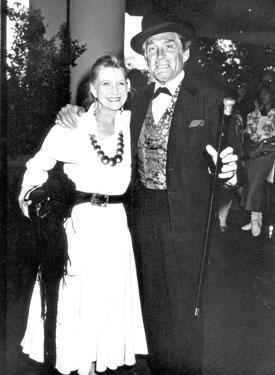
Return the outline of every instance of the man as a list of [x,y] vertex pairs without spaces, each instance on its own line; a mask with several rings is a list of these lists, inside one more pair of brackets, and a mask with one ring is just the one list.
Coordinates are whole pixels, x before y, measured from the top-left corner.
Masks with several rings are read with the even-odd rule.
[[[139,91],[132,102],[132,117],[131,121],[133,166],[132,181],[133,196],[132,225],[144,319],[150,355],[148,362],[150,366],[151,374],[202,374],[203,334],[202,318],[194,315],[209,202],[211,178],[207,161],[204,155],[206,147],[209,154],[216,160],[216,151],[211,145],[216,146],[223,96],[208,87],[203,87],[184,72],[184,66],[189,57],[191,43],[195,37],[195,31],[190,24],[177,20],[171,20],[156,14],[143,16],[142,31],[132,38],[131,45],[136,52],[143,54],[147,62],[150,72],[156,83],[152,83]],[[234,186],[236,182],[237,157],[230,146],[220,153],[223,167],[219,177],[225,181],[228,186]],[[66,117],[59,115],[64,123],[70,121],[70,116],[77,123],[77,108],[69,106],[69,114],[66,108],[62,110]],[[157,94],[159,88],[165,88],[166,93]],[[233,144],[230,139],[229,133],[229,144]]]

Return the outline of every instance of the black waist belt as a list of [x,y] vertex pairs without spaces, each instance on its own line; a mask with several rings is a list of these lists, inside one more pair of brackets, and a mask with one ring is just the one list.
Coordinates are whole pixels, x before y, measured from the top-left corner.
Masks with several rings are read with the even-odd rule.
[[87,193],[76,191],[76,195],[74,204],[76,205],[78,204],[90,202],[93,205],[105,207],[109,204],[120,203],[124,202],[123,201],[124,195],[107,195],[96,193]]

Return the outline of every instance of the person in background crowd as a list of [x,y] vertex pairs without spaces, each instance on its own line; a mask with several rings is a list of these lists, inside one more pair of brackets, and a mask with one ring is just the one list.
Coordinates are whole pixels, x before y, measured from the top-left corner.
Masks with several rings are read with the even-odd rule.
[[[243,80],[239,80],[236,84],[236,91],[234,97],[236,101],[234,106],[236,118],[236,133],[239,149],[240,156],[244,156],[243,144],[244,142],[244,130],[246,126],[246,121],[248,113],[252,112],[255,106],[253,96],[248,90],[248,83]],[[238,201],[241,194],[242,187],[238,187],[240,188],[233,191],[228,191],[223,189],[220,194],[219,207],[218,214],[220,230],[223,232],[227,229],[227,219],[231,206],[235,197]]]
[[[259,92],[263,83],[268,83],[274,87],[274,91],[275,89],[275,77],[274,72],[266,72],[261,78],[259,83],[258,84],[258,92]],[[259,100],[259,96],[258,94],[254,101],[255,106],[255,110],[260,108],[261,104]]]
[[[209,202],[211,179],[208,169],[208,160],[205,149],[215,161],[218,155],[215,149],[221,117],[224,94],[211,87],[203,85],[185,71],[185,65],[189,58],[191,45],[195,40],[195,31],[192,25],[167,14],[152,13],[144,16],[142,20],[142,31],[132,38],[131,45],[134,50],[145,57],[153,82],[138,91],[131,104],[132,187],[133,197],[133,207],[131,213],[131,226],[133,234],[144,320],[149,352],[148,361],[151,375],[169,374],[201,374],[202,368],[203,340],[203,316],[195,317],[196,299]],[[236,142],[234,131],[230,127],[227,147],[220,154],[223,166],[219,176],[224,187],[231,189],[237,185],[237,158],[232,147]],[[67,105],[58,115],[58,124],[69,127],[77,126],[81,112],[77,106]]]
[[262,82],[268,82],[274,85],[275,83],[275,76],[274,72],[266,72],[266,74],[264,74],[262,78]]
[[251,93],[249,92],[248,83],[243,81],[241,81],[237,83],[236,103],[235,106],[236,113],[238,113],[241,117],[243,121],[244,126],[243,124],[244,130],[246,126],[247,115],[253,111],[255,106],[253,97]]
[[[147,347],[141,311],[136,270],[131,238],[124,206],[124,194],[129,186],[131,171],[130,133],[129,129],[130,111],[122,111],[130,88],[126,76],[126,69],[123,62],[113,55],[104,55],[95,62],[91,69],[88,97],[89,109],[80,119],[80,126],[75,132],[58,126],[52,128],[44,141],[41,149],[27,164],[19,200],[23,213],[28,217],[28,207],[24,199],[29,190],[42,184],[48,179],[48,173],[58,161],[64,162],[64,171],[76,186],[76,201],[72,208],[71,215],[64,224],[68,243],[68,256],[67,273],[60,283],[57,309],[56,334],[56,369],[64,375],[77,370],[79,375],[89,375],[104,371],[108,368],[114,370],[123,365],[133,365],[135,361],[135,354],[147,354]],[[41,318],[40,280],[38,275],[31,300],[27,327],[22,344],[24,353],[39,362],[44,362],[44,337],[43,326],[44,322]]]
[[256,107],[256,109],[247,116],[247,126],[245,130],[245,143],[247,151],[250,157],[245,162],[248,178],[247,184],[244,185],[242,197],[242,204],[245,210],[251,211],[251,218],[250,222],[242,227],[243,230],[251,230],[254,237],[260,236],[262,224],[262,213],[264,206],[264,190],[265,182],[273,166],[274,162],[275,152],[259,155],[255,154],[255,150],[260,143],[269,139],[275,136],[275,91],[272,83],[263,81],[259,88],[259,98],[260,108]]

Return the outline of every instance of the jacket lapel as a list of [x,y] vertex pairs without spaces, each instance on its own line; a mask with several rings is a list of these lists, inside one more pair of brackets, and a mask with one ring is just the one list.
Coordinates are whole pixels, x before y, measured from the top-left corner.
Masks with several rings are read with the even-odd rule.
[[175,145],[179,144],[180,141],[183,145],[185,144],[190,147],[188,135],[189,135],[188,128],[193,115],[194,111],[198,106],[198,97],[199,91],[198,87],[194,84],[190,83],[189,77],[184,78],[182,86],[178,96],[172,120],[169,136],[168,146],[167,161],[167,167],[176,166],[179,162],[179,158],[175,152]]
[[131,122],[131,138],[132,146],[133,150],[135,150],[137,146],[138,140],[143,122],[147,112],[149,105],[151,101],[154,90],[154,85],[153,83],[147,86],[143,93],[139,93],[137,98],[133,101],[132,113]]
[[178,125],[182,126],[187,127],[189,123],[187,123],[189,118],[190,118],[190,114],[193,110],[194,106],[196,105],[196,101],[195,96],[193,96],[183,85],[178,96],[173,116],[172,120],[171,129],[173,132],[173,128],[177,126]]

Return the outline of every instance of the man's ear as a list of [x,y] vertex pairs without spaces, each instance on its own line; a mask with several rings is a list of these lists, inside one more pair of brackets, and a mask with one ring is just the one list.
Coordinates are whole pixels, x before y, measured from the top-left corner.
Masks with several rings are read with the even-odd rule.
[[184,52],[183,53],[183,61],[184,63],[189,59],[190,55],[190,50],[189,48],[190,44],[192,43],[190,42],[189,46],[187,44],[186,47],[186,48]]
[[90,91],[94,98],[96,99],[97,98],[97,94],[94,86],[91,82],[89,85],[90,87]]
[[143,51],[143,55],[145,62],[147,65],[148,66],[149,66],[148,59],[146,55],[146,51],[144,49]]
[[130,92],[131,90],[131,83],[129,79],[127,77],[127,91]]

